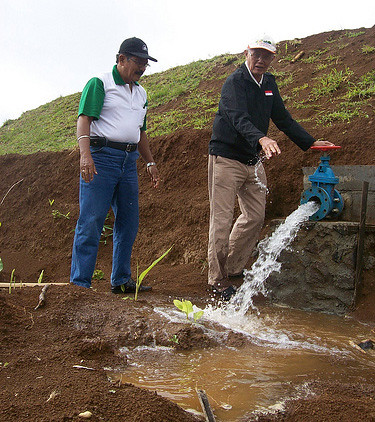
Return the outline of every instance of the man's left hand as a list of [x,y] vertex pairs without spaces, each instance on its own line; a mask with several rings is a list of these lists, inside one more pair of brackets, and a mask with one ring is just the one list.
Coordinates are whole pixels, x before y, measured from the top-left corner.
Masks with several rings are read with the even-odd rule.
[[273,156],[280,155],[281,151],[276,141],[270,138],[265,136],[258,140],[265,154],[267,159],[269,159]]
[[149,173],[151,180],[152,185],[154,188],[158,188],[159,184],[159,174],[156,165],[152,165],[147,168],[147,172]]

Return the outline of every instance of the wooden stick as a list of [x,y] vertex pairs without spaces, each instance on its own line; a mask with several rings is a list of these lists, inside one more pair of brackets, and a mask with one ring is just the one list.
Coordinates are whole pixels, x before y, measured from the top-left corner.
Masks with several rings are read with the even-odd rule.
[[206,419],[206,422],[216,422],[213,412],[211,408],[206,394],[204,390],[198,389],[196,389],[200,403]]
[[305,52],[304,51],[300,51],[291,61],[291,63],[294,63],[295,62],[304,56]]
[[24,179],[22,179],[12,185],[6,193],[2,199],[2,202],[1,200],[0,205],[2,205],[6,197],[9,193],[17,184],[21,183]]
[[363,263],[363,256],[365,233],[366,223],[366,219],[367,201],[369,184],[368,180],[363,182],[362,193],[361,209],[357,248],[356,265],[355,282],[353,303],[353,307],[355,307],[358,301],[362,286],[362,282],[361,278]]
[[0,288],[9,288],[10,283],[12,287],[27,287],[44,286],[48,284],[49,285],[59,285],[57,286],[69,285],[70,283],[27,283],[15,283],[4,282],[0,283]]
[[364,350],[356,344],[351,340],[349,340],[349,344],[353,347],[357,349],[359,351],[365,354],[366,354],[366,351]]
[[41,307],[44,306],[45,302],[45,298],[46,292],[49,286],[49,284],[45,284],[39,296],[39,301],[37,305],[34,309],[35,310],[36,310]]

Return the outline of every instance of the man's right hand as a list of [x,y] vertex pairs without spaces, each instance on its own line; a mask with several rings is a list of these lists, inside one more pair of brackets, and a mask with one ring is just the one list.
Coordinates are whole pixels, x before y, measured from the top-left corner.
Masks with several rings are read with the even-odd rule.
[[313,146],[335,146],[335,144],[331,143],[332,142],[321,140],[317,140],[319,141],[315,141],[312,145]]
[[95,174],[97,174],[96,168],[90,152],[86,153],[81,153],[80,160],[80,172],[83,180],[87,183],[91,182],[93,179]]
[[88,183],[92,181],[94,177],[97,173],[94,162],[91,155],[90,146],[90,126],[93,120],[93,117],[87,116],[82,114],[78,117],[77,124],[77,135],[80,152],[80,172],[83,180]]
[[270,159],[273,155],[278,155],[282,152],[281,151],[276,141],[270,138],[266,137],[262,137],[259,141],[260,145],[262,146],[262,150],[263,150],[265,154],[267,159]]

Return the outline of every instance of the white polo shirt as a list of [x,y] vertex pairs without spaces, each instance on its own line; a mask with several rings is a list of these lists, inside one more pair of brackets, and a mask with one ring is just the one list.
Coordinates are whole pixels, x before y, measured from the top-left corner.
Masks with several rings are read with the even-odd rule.
[[81,114],[95,118],[90,126],[90,135],[104,137],[111,141],[117,142],[134,143],[138,143],[140,139],[140,130],[146,130],[147,96],[146,92],[142,86],[136,82],[132,85],[132,91],[127,83],[124,82],[119,74],[116,66],[114,66],[112,71],[91,79],[86,85],[82,93],[80,102],[78,115],[82,115]]

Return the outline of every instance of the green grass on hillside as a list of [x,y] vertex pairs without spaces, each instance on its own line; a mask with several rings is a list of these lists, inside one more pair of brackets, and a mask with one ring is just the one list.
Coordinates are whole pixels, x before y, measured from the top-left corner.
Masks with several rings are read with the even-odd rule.
[[20,118],[6,121],[0,129],[0,154],[12,153],[27,154],[33,153],[37,151],[58,151],[71,148],[76,145],[76,118],[80,94],[76,93],[65,97],[61,97],[36,109],[25,112]]
[[[207,60],[202,60],[143,77],[142,84],[148,92],[149,101],[148,128],[148,133],[150,137],[168,134],[180,127],[202,128],[210,125],[218,103],[217,93],[209,90],[199,90],[200,82],[212,79],[211,71],[215,66],[235,64],[240,60],[234,55],[223,55]],[[57,151],[71,148],[76,146],[76,122],[80,93],[59,98],[36,109],[25,112],[20,118],[6,121],[0,129],[0,154],[14,153],[29,154],[38,151]],[[158,112],[157,107],[168,105],[167,110]],[[180,97],[182,101],[176,106]],[[234,69],[231,67],[228,74]]]
[[[217,109],[219,98],[217,92],[213,92],[211,88],[199,88],[202,81],[208,82],[214,78],[212,72],[215,67],[222,66],[228,66],[228,72],[223,74],[225,78],[234,68],[227,65],[239,65],[243,59],[236,56],[227,54],[215,57],[209,60],[193,62],[184,66],[179,66],[168,70],[164,72],[147,76],[142,80],[142,84],[147,91],[149,96],[150,112],[148,116],[148,135],[152,137],[170,134],[177,128],[188,128],[201,129],[208,127],[212,124],[213,117]],[[155,108],[166,104],[170,105],[169,110],[160,113],[155,112]]]
[[[331,125],[337,122],[349,122],[357,118],[368,118],[374,116],[375,86],[375,70],[360,75],[347,66],[343,66],[343,57],[337,55],[348,46],[348,41],[365,33],[361,32],[348,32],[338,37],[333,33],[327,37],[324,47],[308,52],[291,70],[290,63],[302,41],[287,41],[279,45],[278,59],[269,70],[275,75],[282,95],[288,107],[300,122],[309,121],[316,125]],[[220,89],[225,78],[239,65],[244,61],[243,55],[224,54],[207,60],[202,60],[143,77],[141,82],[147,91],[149,99],[149,111],[147,121],[149,137],[164,136],[182,128],[201,129],[211,127],[220,97]],[[61,97],[36,109],[23,113],[20,118],[6,121],[0,129],[0,154],[14,153],[27,154],[39,151],[57,151],[76,147],[76,121],[80,92],[66,97]],[[363,57],[375,54],[375,48],[364,43],[357,46],[357,55]],[[311,78],[307,81],[297,77],[301,71],[310,72]],[[303,111],[306,109],[314,110],[313,114]]]

